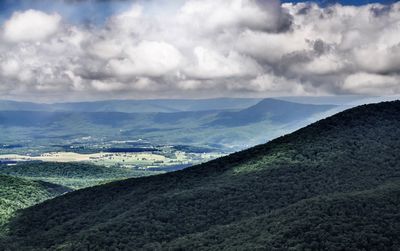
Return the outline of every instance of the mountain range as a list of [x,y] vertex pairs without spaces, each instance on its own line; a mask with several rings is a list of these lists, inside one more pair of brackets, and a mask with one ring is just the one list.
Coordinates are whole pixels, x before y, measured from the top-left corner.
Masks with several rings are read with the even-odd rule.
[[[92,142],[143,138],[155,144],[186,144],[212,147],[230,151],[241,149],[249,145],[253,145],[264,142],[299,127],[299,125],[313,118],[315,120],[322,114],[336,107],[332,105],[320,104],[320,105],[297,103],[270,98],[259,101],[251,99],[195,100],[197,101],[179,100],[158,101],[158,104],[165,102],[170,106],[179,103],[180,110],[190,110],[175,112],[144,112],[136,113],[134,109],[129,112],[118,112],[116,107],[107,112],[101,104],[96,110],[98,102],[81,104],[74,104],[73,110],[62,110],[58,104],[50,105],[45,109],[36,109],[40,104],[33,104],[17,103],[12,106],[4,106],[0,112],[0,133],[5,136],[1,139],[0,145],[13,144],[17,140],[24,146],[31,149],[38,145],[46,146],[48,150],[57,150],[56,148],[48,149],[50,145],[58,145],[63,144],[67,141],[75,142],[84,137],[91,137]],[[115,101],[109,101],[108,105],[115,105]],[[198,107],[208,108],[211,110],[202,110]],[[260,131],[265,131],[261,135]]]
[[114,100],[94,101],[80,102],[58,103],[45,103],[23,102],[4,100],[0,100],[0,110],[5,111],[33,111],[56,112],[113,112],[136,113],[160,113],[193,111],[219,110],[232,109],[242,109],[255,104],[262,99],[250,98],[217,98],[215,99],[160,99],[138,100]]
[[360,106],[344,111],[269,142],[196,166],[170,173],[109,183],[68,193],[21,211],[8,226],[9,230],[0,243],[5,250],[398,250],[400,246],[400,168],[398,164],[400,160],[400,101]]

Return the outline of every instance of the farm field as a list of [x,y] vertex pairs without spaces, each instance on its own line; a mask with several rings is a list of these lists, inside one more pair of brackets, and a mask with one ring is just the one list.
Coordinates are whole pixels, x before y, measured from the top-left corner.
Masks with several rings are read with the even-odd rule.
[[87,154],[71,152],[54,152],[44,153],[37,156],[33,156],[17,154],[6,154],[0,155],[0,161],[12,163],[16,162],[29,161],[58,162],[84,162],[97,165],[108,166],[106,167],[112,166],[131,167],[139,169],[158,168],[182,165],[191,165],[204,162],[223,156],[223,153],[188,153],[180,151],[168,151],[164,150],[159,152],[137,152],[133,153],[127,152],[103,152]]

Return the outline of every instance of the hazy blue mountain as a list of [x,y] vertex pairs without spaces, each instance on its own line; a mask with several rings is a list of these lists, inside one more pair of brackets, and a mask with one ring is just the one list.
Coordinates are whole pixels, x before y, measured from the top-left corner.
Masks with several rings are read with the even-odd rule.
[[362,95],[335,95],[333,96],[294,96],[280,97],[277,99],[288,101],[299,103],[310,104],[314,104],[343,105],[347,105],[351,104],[355,102],[362,104],[363,99],[364,100],[368,103],[369,99],[374,98],[381,100],[379,101],[383,101],[386,99],[383,97],[368,96]]
[[256,103],[261,99],[243,98],[218,98],[214,99],[164,99],[142,100],[108,100],[102,101],[80,102],[41,104],[28,102],[6,101],[0,101],[0,110],[5,111],[41,111],[52,112],[57,111],[80,112],[113,112],[136,113],[152,113],[161,112],[165,113],[170,112],[193,111],[219,110],[236,109],[242,109],[248,107]]
[[30,102],[10,101],[11,100],[0,100],[0,111],[44,111],[48,110],[48,106],[47,104],[43,104]]
[[[52,104],[0,100],[0,111],[43,111],[52,112],[56,111],[77,112],[113,112],[136,113],[169,113],[185,111],[198,111],[221,110],[241,110],[254,105],[263,99],[260,98],[216,98],[212,99],[160,99],[138,100],[108,100],[98,101],[76,102],[50,103]],[[378,97],[355,95],[344,95],[340,96],[315,96],[311,97],[303,96],[279,97],[275,99],[305,104],[330,105],[358,105],[366,103],[393,100],[393,98],[387,97]]]
[[335,107],[334,105],[322,105],[302,104],[269,98],[263,100],[256,104],[248,108],[234,112],[221,112],[214,121],[211,122],[212,125],[231,126],[238,126],[247,125],[253,123],[257,123],[264,120],[269,120],[275,123],[287,123],[302,120],[314,114],[326,111]]
[[30,145],[35,144],[39,145],[60,144],[64,141],[91,136],[93,141],[100,140],[121,140],[143,138],[157,144],[190,144],[214,146],[219,144],[223,148],[240,149],[246,146],[261,143],[290,131],[303,121],[307,121],[313,116],[329,110],[335,107],[330,105],[307,105],[273,99],[265,99],[247,108],[239,110],[214,110],[198,111],[143,113],[95,112],[59,111],[55,112],[43,111],[0,111],[0,131],[4,136],[1,143],[11,144],[20,139],[24,141],[30,140]]

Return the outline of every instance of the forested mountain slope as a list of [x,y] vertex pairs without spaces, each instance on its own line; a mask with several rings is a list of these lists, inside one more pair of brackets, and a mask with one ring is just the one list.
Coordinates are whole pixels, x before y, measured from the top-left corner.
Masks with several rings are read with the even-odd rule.
[[77,189],[102,184],[116,180],[142,176],[151,175],[151,172],[143,170],[134,170],[130,168],[97,166],[92,164],[82,163],[68,163],[46,162],[28,162],[24,163],[19,163],[16,165],[6,166],[8,165],[0,165],[0,175],[14,176],[31,180],[39,180],[64,186],[73,189]]
[[31,181],[19,178],[2,175],[0,175],[0,232],[2,233],[4,230],[4,224],[8,221],[10,217],[14,215],[17,210],[28,207],[43,201],[49,199],[67,192],[72,190],[58,185],[40,181]]
[[176,172],[149,177],[127,180],[81,190],[58,197],[27,209],[11,222],[9,236],[3,240],[3,246],[12,250],[94,250],[98,249],[117,250],[157,250],[161,249],[184,250],[200,249],[207,250],[258,249],[275,250],[324,250],[395,250],[399,249],[400,214],[400,101],[361,106],[345,111],[270,142],[200,165]]

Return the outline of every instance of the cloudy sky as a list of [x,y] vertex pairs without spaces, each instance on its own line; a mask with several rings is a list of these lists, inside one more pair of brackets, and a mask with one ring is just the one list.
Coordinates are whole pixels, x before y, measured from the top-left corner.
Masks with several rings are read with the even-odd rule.
[[387,95],[400,94],[400,3],[389,1],[368,4],[360,1],[350,0],[335,4],[326,1],[312,2],[281,2],[273,0],[225,0],[91,1],[75,0],[13,1],[5,0],[0,3],[0,99],[49,101],[86,100],[120,98],[203,98],[227,96],[238,97],[258,97],[298,95],[339,95],[346,94]]

